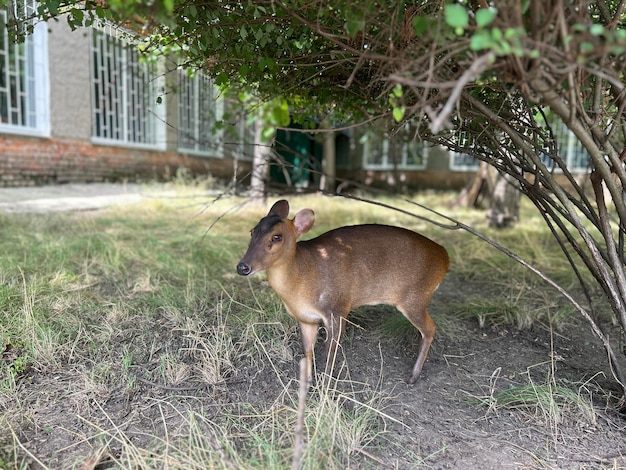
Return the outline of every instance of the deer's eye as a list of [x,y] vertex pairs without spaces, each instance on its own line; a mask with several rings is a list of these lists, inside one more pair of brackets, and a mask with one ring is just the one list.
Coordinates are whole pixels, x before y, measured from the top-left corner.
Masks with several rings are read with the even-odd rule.
[[272,242],[278,242],[282,241],[282,235],[280,234],[274,234],[272,237]]

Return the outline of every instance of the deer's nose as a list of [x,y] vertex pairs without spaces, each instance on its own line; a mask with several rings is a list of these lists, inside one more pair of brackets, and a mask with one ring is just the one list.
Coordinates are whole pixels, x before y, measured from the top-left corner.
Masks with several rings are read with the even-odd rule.
[[251,267],[247,264],[243,262],[240,262],[237,266],[237,273],[240,275],[244,276],[248,276],[251,272],[252,271]]

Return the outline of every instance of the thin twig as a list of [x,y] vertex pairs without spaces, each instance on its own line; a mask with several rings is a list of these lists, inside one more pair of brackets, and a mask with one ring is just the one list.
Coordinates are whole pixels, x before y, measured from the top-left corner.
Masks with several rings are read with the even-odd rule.
[[466,85],[490,66],[493,62],[495,58],[495,54],[491,52],[480,57],[473,62],[469,69],[464,72],[458,80],[442,110],[436,116],[430,106],[425,109],[431,120],[430,129],[433,134],[439,133],[448,124],[448,119],[460,97],[461,94]]

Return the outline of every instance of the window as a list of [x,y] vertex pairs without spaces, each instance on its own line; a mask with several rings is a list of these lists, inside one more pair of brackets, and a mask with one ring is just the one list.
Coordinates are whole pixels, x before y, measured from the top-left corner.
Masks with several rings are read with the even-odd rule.
[[383,137],[369,133],[364,135],[362,139],[364,154],[364,167],[368,169],[382,169],[393,168],[393,161],[389,159],[389,139],[387,136]]
[[[565,163],[570,172],[583,172],[589,169],[590,165],[590,156],[584,147],[562,121],[560,120],[552,124],[552,130],[557,146],[559,154]],[[556,166],[553,160],[547,152],[540,155],[541,160],[549,170],[563,171]]]
[[230,99],[228,108],[231,112],[226,120],[227,122],[224,128],[224,142],[227,155],[231,158],[246,161],[252,161],[254,157],[256,137],[258,115],[253,111],[248,110],[246,106],[241,103]]
[[221,122],[223,111],[223,100],[217,97],[218,92],[209,78],[199,73],[192,76],[182,69],[179,73],[179,126],[178,141],[179,151],[210,156],[222,156],[223,134],[221,127]]
[[426,167],[428,152],[428,147],[421,142],[411,139],[405,141],[403,148],[403,153],[402,168],[424,169]]
[[140,60],[138,51],[123,41],[98,29],[92,29],[92,140],[99,143],[119,144],[152,148],[165,148],[165,129],[164,106],[157,104],[158,93],[164,79],[155,72],[155,64]]
[[364,146],[364,167],[367,169],[392,169],[396,167],[400,169],[411,170],[418,170],[426,168],[427,158],[427,146],[414,138],[414,132],[411,132],[411,128],[407,125],[403,131],[392,138],[387,136],[382,137],[369,133],[364,135],[362,139]]
[[[42,23],[36,24],[32,34],[27,35],[21,43],[14,43],[9,37],[7,29],[8,12],[3,9],[0,13],[0,26],[2,30],[0,34],[0,131],[36,135],[49,135],[49,115],[47,63],[47,36],[46,25]],[[13,13],[18,16],[27,17],[35,11],[35,4],[34,0],[15,1]]]
[[256,142],[256,134],[258,122],[257,121],[257,116],[250,112],[244,112],[241,116],[237,127],[238,133],[238,145],[240,153],[240,159],[242,160],[253,161]]
[[[450,157],[450,169],[456,171],[476,171],[479,167],[479,161],[475,158],[467,153],[455,152],[451,152]],[[467,131],[458,131],[454,137],[459,148],[471,148],[473,141]]]
[[463,153],[452,152],[450,156],[450,169],[457,171],[476,171],[479,167],[479,161],[471,155]]

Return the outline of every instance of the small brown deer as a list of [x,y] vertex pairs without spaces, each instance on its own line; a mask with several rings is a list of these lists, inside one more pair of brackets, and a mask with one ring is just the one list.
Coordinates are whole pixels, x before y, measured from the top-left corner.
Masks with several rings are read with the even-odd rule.
[[237,273],[246,277],[265,269],[270,286],[281,298],[288,312],[299,322],[307,365],[307,375],[311,380],[313,351],[320,322],[326,329],[326,374],[331,373],[341,335],[345,329],[345,320],[352,308],[364,305],[387,304],[395,306],[421,333],[417,359],[408,382],[413,383],[418,379],[435,335],[436,326],[427,310],[430,299],[444,277],[449,267],[449,258],[446,249],[424,236],[403,228],[374,224],[339,227],[310,240],[297,242],[297,238],[311,229],[315,217],[312,209],[301,209],[293,219],[288,219],[289,205],[286,200],[278,200],[252,231],[248,250],[237,266]]

